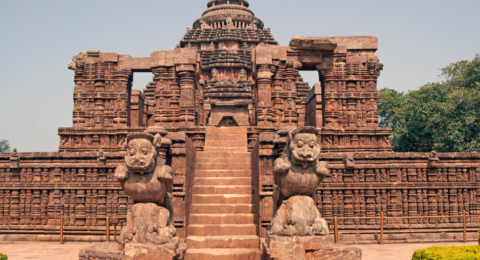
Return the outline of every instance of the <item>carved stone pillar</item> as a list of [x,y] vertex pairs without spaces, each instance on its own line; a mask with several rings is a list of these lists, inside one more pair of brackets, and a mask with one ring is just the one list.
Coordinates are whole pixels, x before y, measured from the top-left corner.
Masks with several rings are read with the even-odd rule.
[[155,93],[155,100],[154,119],[155,125],[160,126],[166,126],[174,122],[173,118],[178,116],[178,110],[173,107],[177,104],[170,102],[175,100],[179,94],[177,89],[174,88],[177,87],[175,67],[157,67],[152,70],[155,76],[154,81],[156,86]]
[[323,192],[323,209],[322,216],[325,218],[331,218],[332,216],[332,195],[331,191],[328,190]]
[[[416,217],[417,215],[417,206],[416,191],[414,190],[409,190],[409,195],[408,203],[409,201],[408,210],[408,216],[411,217]],[[418,219],[412,218],[411,221],[412,224],[416,224]]]
[[366,195],[366,217],[368,217],[367,221],[367,225],[374,225],[375,223],[375,218],[374,220],[375,214],[375,191],[373,190],[367,190]]
[[47,212],[50,199],[49,191],[45,190],[42,191],[41,200],[41,221],[42,225],[47,225],[48,221],[48,217]]
[[[103,97],[105,90],[105,82],[103,81],[99,81],[95,82],[95,95],[98,99],[95,99],[94,112],[95,128],[96,127],[108,126],[108,117],[105,124],[104,116],[105,108],[105,101]],[[100,76],[104,76],[102,75],[97,75],[97,77]]]
[[19,203],[19,191],[17,190],[12,190],[11,194],[11,198],[10,215],[11,219],[10,223],[13,225],[18,225],[19,223],[20,218]]
[[[449,216],[450,214],[449,200],[448,189],[444,189],[443,192],[443,196],[444,210],[444,214],[445,216]],[[445,223],[450,223],[450,219],[447,217],[444,218]]]
[[[449,199],[450,205],[449,203],[450,209],[450,215],[455,216],[456,216],[459,214],[458,209],[457,190],[455,189],[450,189],[449,195]],[[458,221],[458,217],[450,217],[450,223],[457,223]]]
[[116,91],[115,95],[116,99],[115,101],[114,116],[114,120],[113,120],[117,127],[126,126],[128,125],[129,109],[128,105],[129,103],[129,93],[128,95],[129,84],[131,87],[131,71],[125,71],[120,75],[118,75],[118,79],[116,83]]
[[127,215],[128,207],[128,197],[125,192],[123,190],[119,192],[119,205],[118,212],[119,216],[125,216]]
[[[438,215],[437,208],[437,195],[435,191],[436,190],[431,189],[429,190],[428,191],[428,199],[429,215],[432,216],[436,216]],[[431,218],[429,222],[432,224],[433,224],[436,222],[434,218]]]
[[363,217],[366,217],[366,201],[365,190],[360,190],[360,217],[362,217],[363,218],[359,220],[360,224],[364,225],[365,223],[365,219]]
[[464,189],[463,191],[463,195],[464,209],[466,211],[467,215],[471,214],[470,211],[470,196],[469,191],[468,189]]
[[[90,222],[92,226],[96,226],[97,224],[97,214],[98,196],[98,192],[97,190],[93,190],[92,192],[91,201],[91,211],[90,209],[91,222]],[[125,215],[127,214],[125,210]]]
[[[346,190],[345,192],[344,201],[345,199],[344,213],[344,217],[354,217],[353,197],[352,191],[353,190]],[[345,224],[349,225],[353,223],[353,219],[346,219],[345,222]]]
[[[403,210],[403,216],[407,217],[408,215],[409,217],[408,210],[408,190],[403,190],[402,198]],[[406,217],[404,220],[403,218],[403,223],[406,224],[408,223],[408,219]]]
[[271,126],[273,121],[272,100],[272,74],[270,69],[268,65],[263,65],[258,68],[258,79],[257,83],[258,87],[257,89],[258,93],[258,101],[257,122],[258,126]]
[[[417,215],[420,216],[424,216],[423,199],[422,194],[422,190],[417,190],[417,198],[416,196],[417,202]],[[423,222],[423,219],[421,218],[419,218],[417,223],[420,224],[424,223]]]
[[180,120],[179,127],[194,126],[195,124],[195,71],[193,65],[183,65],[181,66],[177,66],[177,69],[180,80]]
[[333,191],[332,193],[334,194],[332,195],[333,201],[332,206],[333,216],[336,217],[340,217],[338,213],[338,198],[337,191]]
[[[36,218],[35,219],[35,223],[37,224],[41,224],[41,217],[40,219],[41,213],[41,208],[40,203],[41,205],[41,199],[40,190],[35,190],[33,191],[32,208],[32,217]],[[7,210],[5,207],[5,212],[7,212]]]
[[[442,189],[438,189],[437,192],[437,199],[436,197],[437,202],[438,212],[438,216],[444,216],[443,199]],[[439,218],[439,223],[444,223],[444,218]]]
[[3,225],[5,223],[4,206],[4,201],[5,195],[3,190],[0,190],[0,225]]
[[97,216],[97,225],[100,226],[104,226],[106,222],[106,215],[107,217],[106,210],[106,191],[104,190],[99,190],[98,193],[98,197]]

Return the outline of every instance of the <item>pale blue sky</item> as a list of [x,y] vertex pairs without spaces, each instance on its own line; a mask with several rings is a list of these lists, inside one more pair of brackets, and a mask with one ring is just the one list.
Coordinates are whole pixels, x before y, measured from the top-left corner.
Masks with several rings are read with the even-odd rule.
[[[172,50],[187,30],[206,8],[207,0],[168,1],[164,0],[84,0],[80,1],[56,0],[0,0],[0,139],[9,139],[12,147],[17,147],[20,152],[43,151],[57,151],[59,142],[56,128],[71,126],[73,82],[73,72],[66,69],[72,57],[82,51],[93,50],[126,54],[136,57],[145,57],[157,50]],[[271,31],[281,45],[287,45],[293,36],[356,36],[371,35],[379,37],[379,50],[377,54],[385,67],[379,80],[379,88],[388,87],[402,91],[415,89],[426,83],[439,80],[439,69],[459,60],[472,59],[476,53],[480,53],[479,13],[480,0],[403,0],[399,1],[381,0],[344,0],[330,1],[308,0],[250,0],[250,7]],[[135,88],[143,88],[152,76],[147,74],[135,76]],[[317,78],[310,74],[303,77],[313,83]]]

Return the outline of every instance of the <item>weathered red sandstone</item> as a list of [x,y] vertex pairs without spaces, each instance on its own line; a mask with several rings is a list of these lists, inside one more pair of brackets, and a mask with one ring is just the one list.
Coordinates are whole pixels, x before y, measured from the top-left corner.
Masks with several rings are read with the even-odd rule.
[[[416,216],[438,216],[438,226],[450,230],[464,225],[457,215],[465,211],[468,216],[480,214],[480,154],[473,153],[393,153],[389,138],[392,129],[378,127],[377,80],[383,67],[375,53],[379,46],[376,37],[293,37],[289,46],[280,46],[261,20],[255,17],[246,0],[209,0],[207,9],[186,33],[174,50],[153,52],[148,58],[96,51],[86,51],[76,55],[67,67],[75,72],[73,127],[59,128],[60,144],[58,152],[21,153],[0,153],[0,230],[7,232],[0,239],[58,240],[58,235],[48,235],[52,231],[58,231],[62,212],[68,240],[102,240],[104,236],[89,236],[89,231],[104,232],[107,216],[113,224],[127,223],[127,213],[135,211],[134,205],[154,203],[138,212],[171,212],[167,219],[148,220],[139,226],[158,221],[157,228],[168,220],[173,243],[130,243],[117,250],[105,246],[102,252],[128,252],[129,257],[149,257],[162,252],[188,259],[259,259],[263,257],[288,260],[290,256],[302,259],[359,259],[362,253],[355,249],[332,251],[329,236],[277,236],[268,234],[267,229],[276,224],[275,213],[293,194],[304,196],[303,201],[290,204],[293,209],[298,203],[315,204],[317,212],[294,215],[295,221],[304,221],[305,231],[320,218],[332,225],[332,217],[370,217],[338,220],[339,230],[348,230],[339,236],[340,241],[378,243],[378,235],[371,231],[379,229],[381,212],[390,217],[409,216],[414,218],[386,219],[386,230],[428,230],[428,232],[386,234],[385,241],[447,241],[459,238],[456,232],[435,233],[436,220]],[[276,178],[274,163],[290,144],[289,133],[304,126],[313,127],[319,154],[314,154],[325,170],[306,163],[313,177],[305,191]],[[130,135],[146,132],[155,139],[147,138],[156,169],[145,171],[152,183],[136,186],[132,183],[141,179],[127,168],[123,170],[124,186],[115,179],[115,168],[125,163]],[[132,90],[133,75],[138,72],[153,72],[154,78],[143,91]],[[300,71],[318,71],[320,83],[310,87],[300,76]],[[476,218],[467,216],[467,226],[477,228]],[[182,240],[189,246],[186,254],[182,256]],[[144,245],[147,256],[135,253]],[[138,192],[130,187],[144,187],[146,192]],[[301,162],[290,167],[305,169]],[[288,193],[280,201],[279,190]],[[475,233],[468,233],[468,239],[475,239]],[[288,222],[286,215],[278,223]],[[46,235],[34,235],[43,230]],[[108,256],[94,256],[103,260]]]

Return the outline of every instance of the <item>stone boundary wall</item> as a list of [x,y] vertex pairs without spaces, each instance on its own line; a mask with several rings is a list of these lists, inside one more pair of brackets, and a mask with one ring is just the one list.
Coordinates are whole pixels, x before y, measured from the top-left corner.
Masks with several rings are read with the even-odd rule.
[[[56,152],[49,153],[0,153],[0,232],[7,234],[23,233],[30,234],[36,234],[40,231],[59,232],[60,214],[64,212],[64,221],[65,231],[86,235],[83,231],[105,232],[106,218],[110,217],[112,224],[126,221],[127,210],[133,205],[133,201],[123,192],[119,183],[115,180],[114,175],[115,168],[120,164],[124,163],[125,152],[105,153],[104,160],[95,152],[70,153]],[[186,220],[188,215],[187,206],[185,202],[187,176],[192,176],[195,168],[195,149],[190,139],[183,133],[171,133],[166,137],[172,140],[172,145],[167,151],[166,161],[174,171],[173,195],[174,205],[174,221],[178,236],[185,237]]]
[[[467,228],[479,228],[480,218],[471,216],[480,214],[480,153],[441,153],[437,154],[419,153],[350,153],[346,160],[344,153],[323,153],[319,160],[328,161],[332,176],[327,178],[316,190],[316,203],[323,217],[333,225],[333,217],[359,217],[358,226],[360,231],[380,231],[380,215],[383,211],[386,217],[443,216],[437,219],[441,228],[463,228],[463,219],[459,217],[449,217],[461,215],[464,209],[467,215]],[[286,134],[280,130],[277,134],[261,134],[252,152],[259,155],[258,161],[254,166],[252,176],[258,176],[259,182],[257,193],[258,220],[261,224],[260,236],[266,238],[266,229],[270,224],[273,212],[273,192],[275,184],[273,178],[273,163],[283,150],[286,140]],[[426,219],[412,218],[410,224],[408,218],[386,219],[385,229],[413,229],[436,230],[436,218]],[[355,230],[357,226],[356,219],[338,219],[339,230]],[[360,217],[372,217],[364,220]]]
[[56,230],[60,223],[60,213],[64,211],[66,230],[84,231],[89,230],[105,230],[106,217],[110,217],[114,221],[123,222],[126,218],[127,210],[133,203],[121,189],[120,185],[114,178],[115,168],[123,161],[122,153],[109,153],[104,161],[98,160],[97,153],[54,153],[19,153],[15,156],[9,153],[0,153],[0,230],[5,231],[8,225],[8,218],[10,218],[10,230],[31,230],[34,224],[36,230]]

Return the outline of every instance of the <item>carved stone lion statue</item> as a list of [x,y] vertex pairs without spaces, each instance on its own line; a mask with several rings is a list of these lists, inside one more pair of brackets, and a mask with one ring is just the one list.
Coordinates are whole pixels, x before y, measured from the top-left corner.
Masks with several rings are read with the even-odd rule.
[[120,237],[120,242],[127,243],[151,243],[160,245],[172,242],[176,232],[172,220],[172,178],[173,180],[172,169],[167,165],[165,165],[157,149],[161,147],[161,138],[160,134],[154,135],[147,133],[132,133],[127,136],[127,147],[125,159],[125,165],[118,166],[115,172],[115,177],[121,184],[125,192],[134,200],[135,204],[128,212],[127,217],[127,225],[122,231]]
[[320,150],[317,138],[318,130],[313,127],[302,127],[289,132],[285,149],[280,158],[275,161],[273,170],[276,187],[273,198],[274,202],[274,215],[270,232],[271,235],[287,236],[311,236],[318,235],[325,236],[329,234],[329,230],[326,221],[322,219],[314,201],[316,188],[329,173],[326,162],[319,162]]
[[136,203],[141,202],[148,202],[155,203],[159,205],[166,205],[165,199],[167,195],[172,189],[172,179],[173,181],[172,169],[167,165],[165,165],[157,150],[161,145],[161,137],[158,133],[155,137],[148,133],[132,133],[127,136],[127,147],[125,159],[126,165],[122,165],[118,166],[115,172],[115,177],[121,184],[124,190]]

